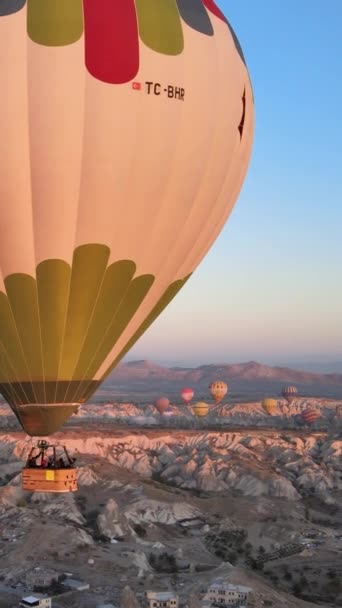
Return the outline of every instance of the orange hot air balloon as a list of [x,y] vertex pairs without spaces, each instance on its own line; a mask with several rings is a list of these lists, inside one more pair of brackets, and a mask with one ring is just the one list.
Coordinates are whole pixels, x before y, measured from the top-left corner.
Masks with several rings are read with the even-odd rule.
[[273,415],[276,413],[277,409],[277,402],[275,399],[269,398],[264,398],[262,402],[262,406],[268,415]]
[[169,408],[170,406],[170,402],[168,398],[166,397],[160,397],[160,398],[156,400],[154,404],[156,408],[160,414],[164,414]]
[[228,385],[224,382],[220,381],[214,381],[216,382],[212,382],[209,386],[209,389],[211,394],[214,399],[215,403],[219,404],[227,393],[228,389]]
[[181,397],[184,402],[188,405],[192,399],[194,395],[194,393],[193,389],[189,388],[183,388],[181,392]]
[[320,412],[318,410],[311,408],[306,408],[302,413],[302,418],[305,423],[306,424],[310,426],[311,425],[318,420],[321,416]]
[[1,222],[0,257],[0,390],[28,434],[41,437],[58,430],[79,404],[85,402],[175,296],[198,266],[228,219],[246,175],[252,147],[254,124],[253,92],[245,59],[234,30],[213,0],[0,0],[0,212]]
[[298,395],[298,389],[294,386],[286,386],[282,388],[282,395],[286,400],[290,405]]
[[203,402],[197,402],[194,406],[193,408],[195,416],[200,417],[206,417],[209,411],[209,405]]

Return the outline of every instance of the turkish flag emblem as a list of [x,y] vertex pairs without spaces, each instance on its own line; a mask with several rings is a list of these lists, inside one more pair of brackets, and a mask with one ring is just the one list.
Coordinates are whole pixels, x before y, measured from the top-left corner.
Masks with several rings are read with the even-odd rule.
[[135,90],[141,90],[141,83],[139,82],[133,82],[132,85],[132,89]]

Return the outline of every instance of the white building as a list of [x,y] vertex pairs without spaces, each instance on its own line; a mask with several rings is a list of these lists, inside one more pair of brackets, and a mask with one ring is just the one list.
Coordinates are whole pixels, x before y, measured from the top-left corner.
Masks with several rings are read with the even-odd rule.
[[63,581],[63,586],[65,586],[68,590],[77,591],[82,591],[89,590],[90,586],[89,583],[75,579],[71,578],[68,578]]
[[145,594],[145,601],[148,608],[178,608],[179,604],[179,599],[178,595],[172,592],[160,592],[146,591]]
[[41,594],[33,594],[35,595],[28,596],[23,598],[20,602],[19,607],[22,608],[51,608],[52,604],[51,602],[51,598]]
[[216,582],[209,587],[206,597],[211,603],[212,605],[216,606],[240,608],[247,606],[249,593],[253,592],[251,588],[243,586],[230,584],[225,582]]
[[26,585],[28,589],[32,590],[36,587],[47,587],[51,586],[54,582],[58,581],[58,573],[52,570],[46,570],[39,567],[30,572],[26,573]]

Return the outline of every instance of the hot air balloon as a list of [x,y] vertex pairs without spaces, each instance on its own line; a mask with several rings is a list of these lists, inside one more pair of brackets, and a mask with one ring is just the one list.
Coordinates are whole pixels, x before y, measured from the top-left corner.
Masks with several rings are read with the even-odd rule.
[[166,397],[161,397],[157,399],[154,404],[156,408],[159,412],[161,414],[163,414],[169,409],[170,405],[169,399]]
[[321,415],[319,411],[315,409],[310,408],[306,408],[302,413],[302,418],[306,425],[311,425],[317,420],[321,417]]
[[79,404],[86,401],[184,285],[219,234],[230,213],[244,181],[252,148],[254,113],[253,94],[243,52],[231,26],[213,0],[126,0],[122,2],[110,0],[0,0],[0,181],[1,185],[0,298],[0,390],[28,435],[45,436],[58,430]]
[[228,386],[225,382],[219,381],[214,381],[216,382],[212,382],[209,386],[209,390],[214,400],[217,404],[220,403],[226,394],[228,390]]
[[169,417],[173,415],[173,411],[172,407],[169,406],[163,413],[163,416]]
[[193,408],[195,416],[199,417],[203,417],[207,416],[209,410],[209,406],[206,403],[202,402],[197,402],[194,406]]
[[186,404],[188,405],[192,399],[194,395],[194,393],[193,389],[189,388],[183,388],[181,392],[181,397]]
[[337,418],[341,418],[342,420],[342,404],[338,404],[335,409],[336,415]]
[[286,386],[282,388],[282,392],[281,393],[288,403],[289,404],[291,404],[298,394],[298,389],[294,386]]
[[262,406],[268,415],[273,415],[276,413],[277,409],[277,402],[275,399],[271,398],[264,398],[262,402]]

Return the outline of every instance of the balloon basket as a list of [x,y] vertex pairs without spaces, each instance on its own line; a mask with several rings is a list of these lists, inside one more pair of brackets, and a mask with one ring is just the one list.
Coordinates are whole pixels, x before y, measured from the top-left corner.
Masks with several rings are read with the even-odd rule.
[[[23,490],[33,492],[39,491],[44,492],[64,493],[77,491],[78,487],[77,482],[77,471],[74,465],[75,459],[70,457],[68,452],[65,446],[51,445],[46,440],[39,440],[37,446],[31,449],[27,460],[26,465],[22,471],[21,477]],[[38,450],[38,454],[34,453]]]
[[22,489],[31,492],[42,492],[63,493],[74,492],[78,490],[77,479],[77,473],[76,469],[55,469],[31,468],[25,467],[22,471],[21,477],[22,481]]

